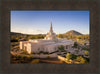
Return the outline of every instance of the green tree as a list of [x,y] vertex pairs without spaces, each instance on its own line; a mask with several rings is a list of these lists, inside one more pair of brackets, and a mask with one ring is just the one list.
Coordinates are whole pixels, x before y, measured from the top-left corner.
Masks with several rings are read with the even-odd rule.
[[61,51],[64,51],[64,47],[65,46],[61,45],[59,47],[58,45],[58,49]]
[[74,42],[74,48],[77,48],[78,47],[78,43],[76,42]]
[[62,34],[58,34],[57,37],[62,38],[64,38],[64,35]]
[[69,53],[67,53],[66,56],[67,60],[70,60],[72,57],[73,56]]
[[71,59],[73,60],[77,58],[77,55],[71,54]]

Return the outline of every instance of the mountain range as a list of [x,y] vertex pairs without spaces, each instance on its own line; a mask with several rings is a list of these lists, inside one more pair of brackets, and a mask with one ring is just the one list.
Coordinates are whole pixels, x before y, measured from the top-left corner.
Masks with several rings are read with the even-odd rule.
[[[71,30],[63,34],[70,35],[83,35],[83,34],[79,32],[74,30]],[[32,35],[30,34],[26,34],[14,32],[11,32],[11,35],[17,35],[15,34],[22,35]]]

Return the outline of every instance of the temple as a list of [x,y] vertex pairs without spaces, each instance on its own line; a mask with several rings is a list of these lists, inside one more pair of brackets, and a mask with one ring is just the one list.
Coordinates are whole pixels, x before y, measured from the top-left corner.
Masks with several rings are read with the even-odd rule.
[[31,39],[28,41],[20,41],[20,49],[26,50],[28,53],[33,53],[31,52],[37,53],[42,52],[40,51],[45,52],[51,53],[56,51],[60,49],[58,47],[62,45],[63,45],[65,50],[68,49],[69,49],[73,46],[74,42],[75,41],[69,40],[68,40],[65,38],[61,39],[56,37],[56,35],[53,31],[52,22],[51,23],[50,30],[49,31],[44,39]]

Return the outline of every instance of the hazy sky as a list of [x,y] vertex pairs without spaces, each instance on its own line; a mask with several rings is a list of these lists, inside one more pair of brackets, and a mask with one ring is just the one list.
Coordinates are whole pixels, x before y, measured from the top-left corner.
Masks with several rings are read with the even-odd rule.
[[89,34],[89,11],[11,11],[11,32],[16,32],[28,34],[45,34],[49,31],[50,25],[51,20],[52,22],[54,32],[58,34],[61,33],[65,33],[70,30],[75,30],[83,34]]

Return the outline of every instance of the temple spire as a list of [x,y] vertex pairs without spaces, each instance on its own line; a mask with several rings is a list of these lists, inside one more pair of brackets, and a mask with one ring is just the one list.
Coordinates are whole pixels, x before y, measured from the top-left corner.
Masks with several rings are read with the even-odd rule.
[[51,20],[50,32],[53,32],[52,26],[52,22]]
[[50,29],[45,38],[45,39],[49,40],[53,40],[53,41],[57,42],[58,40],[55,33],[53,31],[52,22],[51,20],[51,24]]

